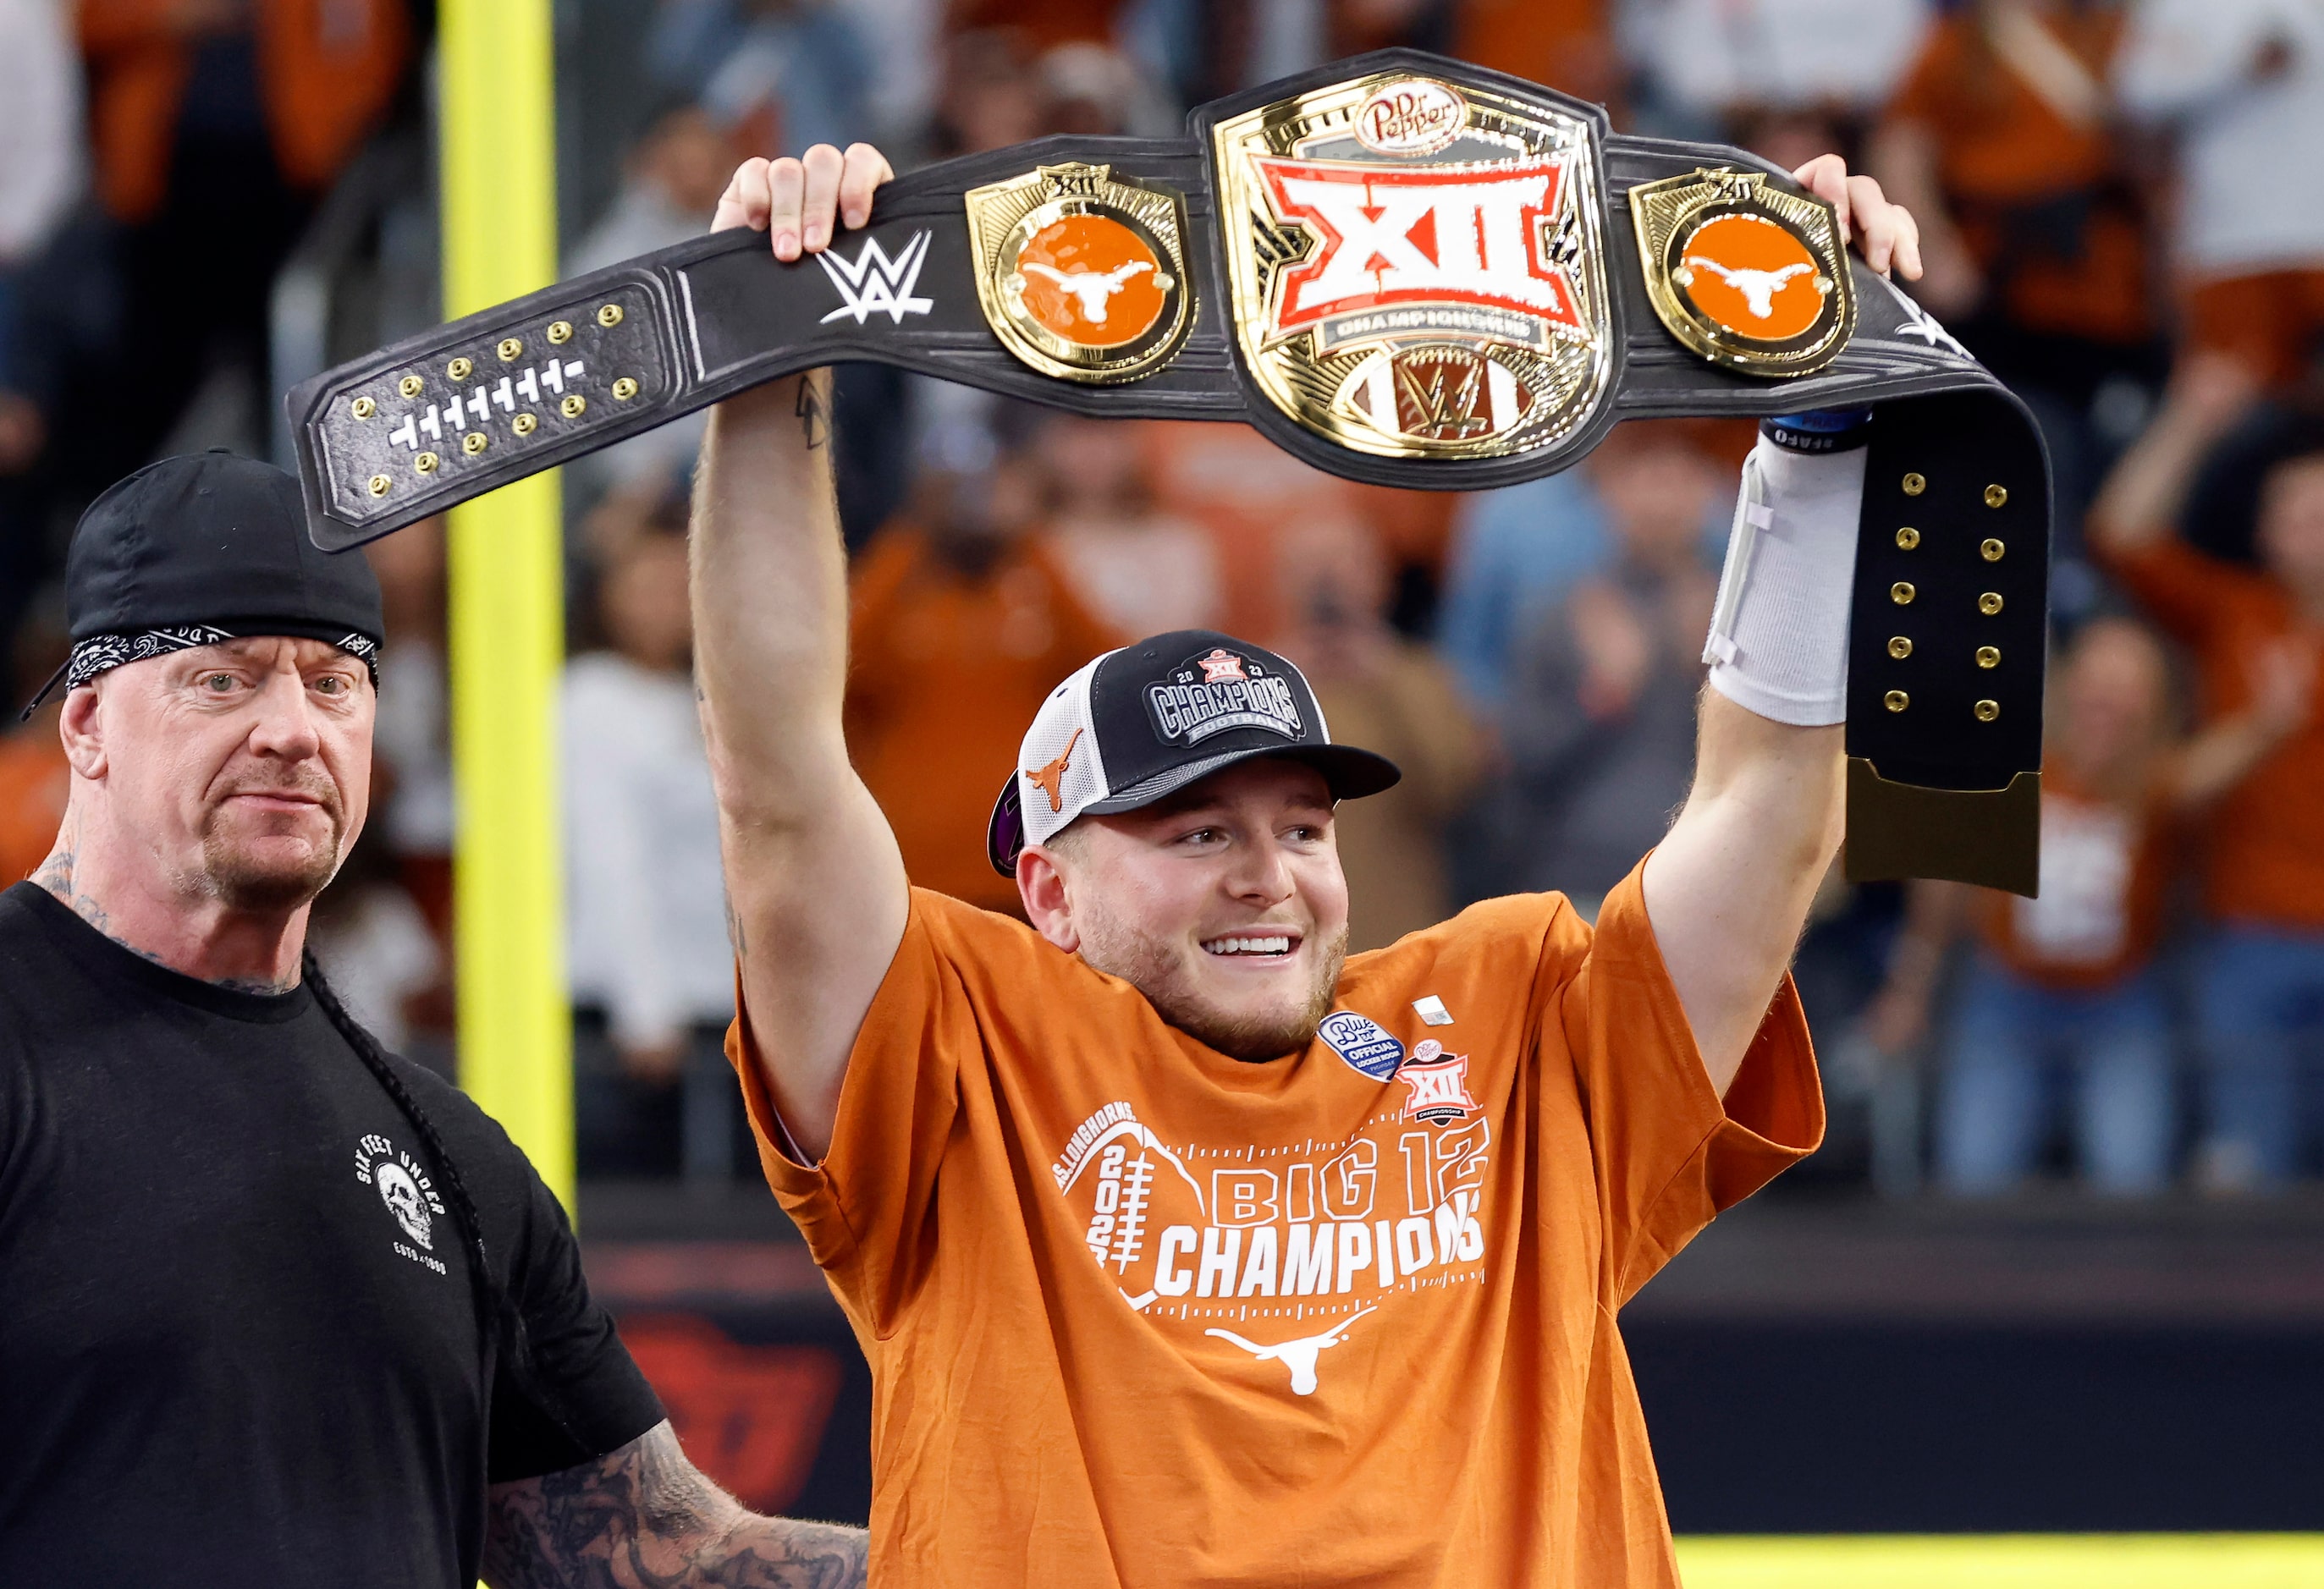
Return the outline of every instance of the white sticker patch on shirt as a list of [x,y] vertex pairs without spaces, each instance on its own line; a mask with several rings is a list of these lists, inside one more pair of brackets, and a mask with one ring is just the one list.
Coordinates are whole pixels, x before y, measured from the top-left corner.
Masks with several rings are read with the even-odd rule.
[[1453,1018],[1439,996],[1431,995],[1412,1001],[1412,1006],[1426,1025],[1440,1026],[1453,1024]]

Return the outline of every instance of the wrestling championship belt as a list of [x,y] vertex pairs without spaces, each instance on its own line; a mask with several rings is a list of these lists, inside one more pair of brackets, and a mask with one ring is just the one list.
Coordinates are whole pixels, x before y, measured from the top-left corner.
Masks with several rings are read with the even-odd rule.
[[2028,412],[1936,322],[1846,251],[1833,210],[1768,163],[1732,148],[1611,134],[1604,109],[1492,71],[1401,49],[1358,58],[1199,107],[1186,140],[1063,136],[931,166],[882,187],[868,226],[788,265],[747,228],[696,238],[441,326],[307,381],[287,397],[314,540],[342,550],[782,374],[843,361],[874,361],[1096,417],[1240,421],[1321,470],[1384,486],[1471,491],[1533,479],[1579,463],[1620,419],[1874,408],[1849,648],[1849,877],[1939,877],[2034,892],[2050,501],[2047,456]]

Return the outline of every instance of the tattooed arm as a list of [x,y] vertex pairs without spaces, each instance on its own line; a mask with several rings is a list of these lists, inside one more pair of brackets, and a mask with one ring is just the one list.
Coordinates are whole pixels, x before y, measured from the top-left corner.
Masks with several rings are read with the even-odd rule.
[[699,1472],[685,1456],[667,1421],[598,1460],[540,1477],[493,1487],[483,1575],[496,1589],[858,1589],[866,1580],[867,1535],[860,1529],[761,1516],[748,1511]]
[[[782,1034],[760,1058],[764,1080],[797,1144],[816,1160],[827,1151],[848,1052],[905,929],[909,898],[902,858],[882,813],[851,766],[843,730],[848,617],[845,565],[826,447],[828,376],[821,372],[771,382],[721,402],[713,412],[697,471],[691,538],[696,667],[708,755],[720,810],[723,862],[743,989],[754,1030]],[[798,261],[864,223],[888,163],[867,146],[816,146],[801,160],[746,161],[720,203],[716,226],[762,229],[779,260]]]

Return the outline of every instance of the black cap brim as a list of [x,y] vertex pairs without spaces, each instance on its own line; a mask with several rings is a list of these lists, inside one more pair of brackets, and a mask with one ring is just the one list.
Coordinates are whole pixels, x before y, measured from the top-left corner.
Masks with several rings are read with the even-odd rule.
[[[1291,760],[1314,767],[1323,776],[1333,801],[1365,797],[1387,791],[1401,780],[1401,769],[1388,758],[1350,745],[1322,744],[1304,747],[1266,746],[1246,747],[1171,767],[1084,807],[1078,815],[1120,813],[1148,806],[1207,776],[1243,762],[1264,758]],[[997,799],[988,826],[988,859],[1001,876],[1014,877],[1016,859],[1023,846],[1023,827],[1017,776],[1012,773]]]
[[18,722],[28,721],[68,675],[71,664],[69,657],[49,677],[18,714]]

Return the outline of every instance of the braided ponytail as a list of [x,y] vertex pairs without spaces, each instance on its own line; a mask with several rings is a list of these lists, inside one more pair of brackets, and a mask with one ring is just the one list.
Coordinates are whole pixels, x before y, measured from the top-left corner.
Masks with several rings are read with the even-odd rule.
[[347,1009],[326,978],[310,946],[302,953],[302,976],[321,1010],[412,1126],[442,1177],[450,1208],[466,1237],[465,1247],[478,1327],[484,1384],[490,1385],[492,1369],[504,1338],[511,1347],[506,1364],[512,1378],[532,1403],[562,1434],[580,1444],[562,1414],[560,1400],[548,1393],[535,1373],[524,1319],[512,1297],[493,1275],[481,1217],[456,1162],[429,1116],[397,1073],[382,1044]]

